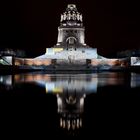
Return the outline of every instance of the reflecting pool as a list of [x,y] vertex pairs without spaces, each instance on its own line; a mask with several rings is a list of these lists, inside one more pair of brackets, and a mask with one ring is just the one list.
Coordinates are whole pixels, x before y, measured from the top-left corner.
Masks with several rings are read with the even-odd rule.
[[[136,115],[136,119],[138,117],[137,112],[133,111],[139,107],[139,102],[132,103],[132,97],[139,97],[140,93],[140,73],[133,73],[111,72],[89,73],[66,73],[64,74],[60,73],[56,73],[35,72],[31,73],[26,73],[10,75],[0,75],[0,97],[17,97],[19,102],[15,105],[11,103],[11,107],[22,113],[30,115],[26,117],[34,124],[30,126],[38,130],[39,128],[33,125],[37,123],[42,123],[46,129],[50,131],[54,131],[54,134],[61,135],[75,136],[79,135],[81,136],[98,131],[107,130],[111,131],[115,127],[122,126],[122,128],[128,125],[126,122],[125,117],[130,119],[129,124],[131,123],[131,119],[129,117],[129,113],[130,114]],[[25,100],[21,102],[21,96]],[[33,123],[33,117],[37,120]],[[17,106],[21,108],[18,110]],[[123,121],[123,123],[119,122]]]

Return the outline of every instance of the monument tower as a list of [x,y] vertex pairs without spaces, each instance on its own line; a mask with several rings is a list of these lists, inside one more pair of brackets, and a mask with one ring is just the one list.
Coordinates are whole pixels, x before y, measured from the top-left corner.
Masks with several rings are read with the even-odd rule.
[[[119,69],[123,67],[127,67],[132,64],[132,66],[134,61],[131,60],[131,64],[128,63],[130,63],[128,59],[112,59],[106,58],[102,56],[97,54],[97,48],[91,47],[85,44],[85,29],[83,25],[83,18],[81,13],[79,13],[77,9],[75,4],[68,4],[66,9],[64,13],[61,16],[60,20],[60,24],[58,28],[58,34],[57,43],[53,46],[48,46],[45,53],[41,55],[34,58],[29,59],[27,58],[15,58],[7,56],[3,56],[1,53],[0,64],[5,65],[10,65],[19,66],[21,70],[22,69],[26,69],[53,70],[95,70],[101,69],[100,70],[106,69],[105,70],[113,69],[114,67]],[[10,59],[11,64],[4,63],[6,59],[9,62]]]
[[[75,69],[79,67],[76,67],[78,66],[82,66],[86,68],[89,61],[89,60],[93,59],[97,59],[98,54],[97,53],[97,49],[95,48],[89,47],[91,46],[86,45],[85,40],[85,28],[83,25],[83,18],[81,13],[79,13],[75,4],[68,4],[65,11],[60,17],[60,24],[58,28],[58,33],[57,42],[54,46],[50,48],[46,48],[46,52],[45,54],[35,58],[35,60],[42,60],[46,61],[48,60],[52,60],[53,64],[57,69]],[[81,69],[80,67],[79,68],[80,69]]]
[[85,43],[85,32],[84,34],[85,29],[83,25],[83,23],[82,14],[79,13],[76,7],[76,5],[72,4],[68,4],[68,5],[65,12],[62,15],[61,13],[60,26],[58,28],[58,34],[57,45],[60,46],[61,44],[61,47],[66,48],[72,47],[76,46],[77,47],[75,48],[80,47],[87,45]]

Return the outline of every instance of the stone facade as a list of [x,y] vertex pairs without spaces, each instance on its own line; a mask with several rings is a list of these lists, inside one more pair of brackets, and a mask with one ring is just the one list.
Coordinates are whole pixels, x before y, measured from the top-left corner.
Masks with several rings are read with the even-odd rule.
[[[93,69],[97,68],[102,69],[110,69],[115,66],[119,67],[119,68],[123,67],[124,68],[129,66],[134,62],[134,58],[130,61],[131,58],[117,59],[109,59],[102,56],[98,55],[97,50],[97,48],[93,48],[85,44],[85,28],[83,25],[83,19],[82,14],[77,11],[76,5],[72,4],[68,4],[67,8],[63,14],[61,14],[60,24],[58,28],[58,36],[56,45],[50,48],[46,48],[46,52],[42,55],[34,58],[17,58],[11,59],[12,64],[7,63],[10,65],[22,66],[26,67],[31,66],[28,68],[43,69],[50,70],[49,67],[61,70],[74,70],[78,69],[78,70],[82,69],[86,69],[88,68]],[[9,61],[9,58],[4,56],[5,57],[2,56],[0,60],[0,64],[2,64],[6,61],[6,62]]]
[[97,50],[96,48],[92,48],[85,44],[85,29],[83,25],[82,14],[79,13],[76,7],[77,6],[73,4],[69,4],[66,9],[66,10],[61,16],[60,22],[60,26],[58,28],[58,36],[56,45],[54,45],[54,47],[45,49],[47,50],[45,54],[35,58],[35,60],[40,59],[56,59],[56,64],[61,65],[65,64],[70,65],[81,65],[86,65],[87,60],[90,59],[97,59],[98,55],[97,54]]

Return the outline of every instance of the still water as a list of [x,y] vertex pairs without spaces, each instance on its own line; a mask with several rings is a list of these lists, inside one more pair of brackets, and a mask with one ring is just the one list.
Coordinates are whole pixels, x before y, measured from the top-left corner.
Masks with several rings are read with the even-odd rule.
[[[13,116],[17,118],[21,118],[25,115],[24,119],[19,121],[19,127],[26,126],[26,130],[24,133],[29,129],[34,129],[38,132],[42,127],[42,133],[48,133],[52,132],[56,135],[63,136],[63,135],[70,136],[83,136],[91,134],[93,136],[98,134],[95,132],[105,133],[107,135],[113,131],[113,133],[121,133],[125,128],[131,129],[130,124],[133,125],[134,124],[138,125],[138,117],[139,117],[137,109],[139,109],[139,101],[133,101],[134,97],[138,97],[139,100],[140,90],[140,73],[130,73],[112,72],[90,73],[78,73],[64,73],[66,74],[58,73],[53,73],[35,72],[33,73],[26,73],[11,75],[0,75],[0,96],[10,98],[16,97],[20,97],[14,106],[14,99],[12,104],[7,109],[16,111],[15,112],[19,112],[18,117],[13,115],[15,113],[10,113],[7,115]],[[8,123],[13,123],[13,119],[8,119]],[[118,127],[119,127],[118,132],[113,130]],[[41,127],[37,125],[44,125]],[[129,117],[132,115],[134,117]]]

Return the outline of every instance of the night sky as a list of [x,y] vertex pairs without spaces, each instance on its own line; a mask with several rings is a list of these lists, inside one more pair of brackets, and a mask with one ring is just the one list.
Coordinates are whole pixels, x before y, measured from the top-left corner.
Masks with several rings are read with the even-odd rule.
[[72,3],[76,4],[79,12],[83,14],[84,25],[86,30],[86,43],[92,47],[98,48],[98,53],[102,55],[107,56],[117,51],[129,49],[140,48],[140,40],[139,42],[140,34],[139,25],[140,11],[139,4],[133,0],[128,1],[118,0],[76,0],[16,0],[4,0],[4,2],[0,2],[0,48],[24,49],[27,53],[27,57],[33,57],[45,53],[45,47],[51,47],[56,44],[57,38],[57,28],[59,25],[60,18],[60,14],[64,12],[67,5]]

